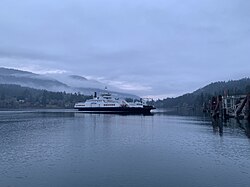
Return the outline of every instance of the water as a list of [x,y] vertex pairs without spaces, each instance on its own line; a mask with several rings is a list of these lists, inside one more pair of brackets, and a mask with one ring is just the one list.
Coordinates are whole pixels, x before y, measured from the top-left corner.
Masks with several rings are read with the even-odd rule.
[[243,122],[239,125],[233,120],[222,127],[217,124],[212,125],[210,119],[203,117],[172,116],[159,113],[152,116],[99,114],[86,114],[60,110],[36,111],[0,111],[0,187],[44,186],[63,187],[69,186],[80,187],[117,187],[121,186],[138,187],[164,186],[207,187],[237,186],[246,187],[250,186],[250,151],[249,126]]

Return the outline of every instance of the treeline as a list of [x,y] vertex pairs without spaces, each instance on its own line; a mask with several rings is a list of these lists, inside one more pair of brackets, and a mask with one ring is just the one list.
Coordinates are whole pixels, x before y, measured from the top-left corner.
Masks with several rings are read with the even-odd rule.
[[0,108],[8,108],[12,109],[23,108],[73,108],[75,103],[81,101],[85,101],[90,98],[92,98],[92,96],[86,96],[79,93],[54,92],[49,91],[45,90],[40,90],[26,87],[18,86],[20,85],[4,84],[0,84]]
[[212,83],[198,90],[192,93],[197,94],[205,93],[213,95],[238,95],[245,94],[250,91],[250,80],[249,78],[246,78],[238,80],[234,80],[226,81],[228,82],[223,81]]
[[198,95],[190,94],[185,94],[185,95],[174,98],[168,98],[161,100],[153,101],[154,106],[158,108],[179,108],[183,107],[193,109],[198,109],[202,107],[204,103],[212,98],[212,95],[208,94],[204,94],[202,93]]
[[200,110],[203,108],[204,104],[208,103],[212,98],[214,96],[223,95],[221,96],[230,95],[244,95],[250,92],[250,80],[249,78],[245,78],[243,79],[225,82],[218,82],[212,83],[202,88],[197,90],[192,93],[187,94],[174,98],[168,98],[161,100],[153,101],[152,105],[153,104],[158,108],[183,108],[195,110]]

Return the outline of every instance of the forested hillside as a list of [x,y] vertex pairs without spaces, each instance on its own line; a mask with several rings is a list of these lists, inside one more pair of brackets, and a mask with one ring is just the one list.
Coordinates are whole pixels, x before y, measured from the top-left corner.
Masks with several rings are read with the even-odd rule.
[[92,98],[92,96],[86,96],[78,93],[54,92],[43,90],[34,89],[17,85],[5,84],[0,84],[0,108],[73,108],[73,107],[75,103],[80,101],[84,101],[87,99]]
[[224,81],[212,83],[202,88],[197,90],[192,93],[187,94],[174,98],[167,98],[162,100],[158,100],[154,102],[154,105],[158,108],[167,108],[180,107],[195,108],[195,109],[203,107],[203,103],[208,102],[213,96],[224,95],[239,95],[246,94],[250,92],[250,80],[249,78],[245,78],[243,79],[237,80],[233,80],[226,82]]

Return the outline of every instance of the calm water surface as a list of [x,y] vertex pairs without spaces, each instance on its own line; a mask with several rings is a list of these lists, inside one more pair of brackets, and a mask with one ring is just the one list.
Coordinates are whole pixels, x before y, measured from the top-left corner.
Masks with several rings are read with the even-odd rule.
[[46,110],[42,111],[0,111],[0,187],[19,187],[27,186],[66,187],[113,187],[126,186],[130,187],[167,186],[179,187],[183,186],[198,187],[234,187],[238,186],[245,187],[250,187],[250,152],[249,125],[245,122],[237,123],[233,120],[222,125],[214,124],[208,118],[200,117],[170,116],[163,113],[157,113],[152,116],[99,114],[85,114],[71,111],[57,110]]

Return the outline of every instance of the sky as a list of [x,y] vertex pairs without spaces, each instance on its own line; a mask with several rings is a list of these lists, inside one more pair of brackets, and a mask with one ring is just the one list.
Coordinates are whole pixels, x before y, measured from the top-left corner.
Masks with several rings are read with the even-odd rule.
[[250,76],[250,0],[244,0],[104,0],[5,0],[0,0],[0,67],[7,67],[25,70],[43,74],[50,74],[56,77],[59,74],[76,74],[100,81],[106,84],[118,87],[125,92],[155,98],[175,97],[195,90],[215,81],[225,81]]

